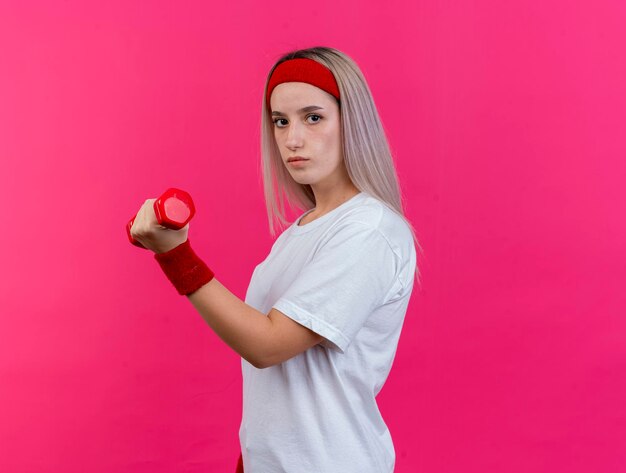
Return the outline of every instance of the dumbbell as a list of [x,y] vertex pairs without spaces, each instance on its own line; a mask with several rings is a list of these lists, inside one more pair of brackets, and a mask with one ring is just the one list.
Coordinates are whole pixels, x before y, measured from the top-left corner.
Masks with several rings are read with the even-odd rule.
[[[168,188],[160,197],[154,201],[153,207],[158,223],[167,228],[178,230],[184,227],[193,217],[195,213],[195,207],[192,198],[187,192],[174,188]],[[136,215],[126,224],[126,229],[129,240],[132,244],[141,248],[145,248],[142,244],[131,236],[131,228],[137,215]]]

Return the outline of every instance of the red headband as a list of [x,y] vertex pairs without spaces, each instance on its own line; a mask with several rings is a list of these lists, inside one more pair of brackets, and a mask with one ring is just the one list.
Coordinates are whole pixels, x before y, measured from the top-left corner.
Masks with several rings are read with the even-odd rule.
[[315,86],[334,96],[339,101],[339,89],[333,73],[324,65],[314,60],[306,58],[295,58],[280,63],[274,70],[269,81],[267,90],[266,101],[268,109],[270,108],[270,99],[273,89],[278,85],[285,82],[304,82]]

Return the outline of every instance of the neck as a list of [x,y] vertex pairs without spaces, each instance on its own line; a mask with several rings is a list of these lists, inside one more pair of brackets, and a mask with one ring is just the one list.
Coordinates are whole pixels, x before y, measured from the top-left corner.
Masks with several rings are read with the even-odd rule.
[[331,188],[322,189],[318,187],[312,186],[316,203],[314,212],[318,217],[329,212],[356,195],[360,192],[350,181],[343,186],[339,187],[335,185]]

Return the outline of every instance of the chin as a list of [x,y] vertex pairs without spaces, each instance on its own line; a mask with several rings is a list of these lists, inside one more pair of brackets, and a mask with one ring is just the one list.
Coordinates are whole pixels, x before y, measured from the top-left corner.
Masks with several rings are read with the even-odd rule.
[[311,185],[316,183],[316,181],[311,179],[299,178],[292,176],[295,182],[302,185]]
[[290,172],[290,174],[294,181],[298,183],[299,184],[311,184],[317,181],[313,178],[309,176],[303,175],[302,173],[294,172]]

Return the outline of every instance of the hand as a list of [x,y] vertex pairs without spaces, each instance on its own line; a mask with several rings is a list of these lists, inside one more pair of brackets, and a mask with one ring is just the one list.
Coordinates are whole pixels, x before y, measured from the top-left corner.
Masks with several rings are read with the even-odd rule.
[[164,227],[158,223],[154,210],[154,203],[157,199],[147,199],[138,212],[130,230],[131,236],[142,244],[146,248],[156,253],[162,253],[167,252],[185,242],[188,237],[189,223],[179,230],[175,230]]

